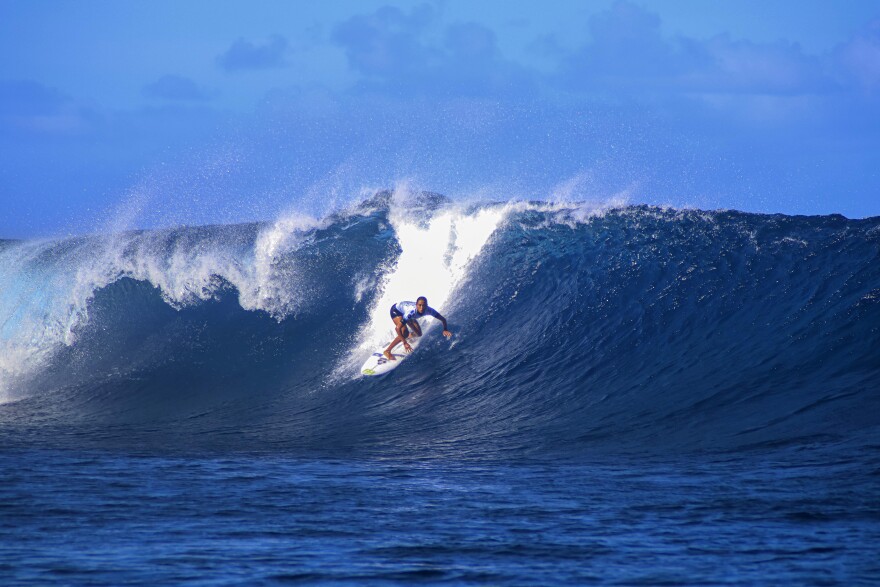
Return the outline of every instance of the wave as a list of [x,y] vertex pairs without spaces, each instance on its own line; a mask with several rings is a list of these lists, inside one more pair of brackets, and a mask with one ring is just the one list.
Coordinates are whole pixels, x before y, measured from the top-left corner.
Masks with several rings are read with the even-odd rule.
[[[437,194],[411,194],[385,192],[322,219],[288,214],[271,223],[176,228],[54,240],[0,242],[0,423],[6,443],[63,442],[243,450],[363,451],[378,454],[422,453],[462,455],[597,450],[729,449],[857,439],[876,443],[880,425],[880,219],[849,220],[839,216],[799,217],[632,206],[601,207],[543,202],[455,203]],[[451,342],[429,331],[419,351],[387,377],[361,378],[358,367],[372,350],[389,339],[391,302],[421,295],[447,316],[455,335]]]

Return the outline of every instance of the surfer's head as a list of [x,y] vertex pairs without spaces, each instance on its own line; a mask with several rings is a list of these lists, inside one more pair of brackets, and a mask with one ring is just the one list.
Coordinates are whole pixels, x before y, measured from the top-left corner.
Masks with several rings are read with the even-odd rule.
[[416,309],[419,314],[423,314],[428,304],[427,297],[422,296],[417,299],[416,304]]

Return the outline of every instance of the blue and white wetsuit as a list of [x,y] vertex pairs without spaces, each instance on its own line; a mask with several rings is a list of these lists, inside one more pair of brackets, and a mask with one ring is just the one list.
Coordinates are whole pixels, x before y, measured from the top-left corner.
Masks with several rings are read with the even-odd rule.
[[401,301],[391,306],[390,314],[392,319],[399,316],[403,318],[404,323],[408,322],[419,317],[427,315],[439,320],[444,321],[444,319],[440,313],[427,305],[423,314],[419,315],[416,308],[416,302],[408,301]]

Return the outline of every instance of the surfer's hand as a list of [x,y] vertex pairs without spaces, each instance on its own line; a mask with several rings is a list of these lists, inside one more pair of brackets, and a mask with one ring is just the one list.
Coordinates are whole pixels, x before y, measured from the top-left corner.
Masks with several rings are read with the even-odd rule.
[[444,330],[442,334],[447,338],[451,338],[452,334],[451,331],[447,330]]
[[405,350],[407,353],[411,353],[413,349],[412,348],[408,343],[404,342],[404,346]]

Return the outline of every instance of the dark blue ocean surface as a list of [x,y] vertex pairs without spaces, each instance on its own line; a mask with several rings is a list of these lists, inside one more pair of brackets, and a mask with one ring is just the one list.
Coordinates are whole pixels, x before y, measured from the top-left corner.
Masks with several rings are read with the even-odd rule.
[[543,584],[876,584],[880,576],[880,504],[877,499],[880,464],[876,451],[841,459],[833,452],[803,450],[736,458],[578,463],[472,463],[321,460],[258,456],[183,458],[110,454],[3,451],[0,455],[5,480],[0,488],[0,568],[5,584],[276,584],[311,582],[351,584],[436,583]]
[[[290,582],[505,584],[878,584],[880,576],[880,221],[631,207],[604,209],[539,202],[456,204],[436,195],[380,195],[321,219],[288,215],[270,223],[138,231],[47,241],[0,241],[0,581],[4,584],[277,584]],[[389,300],[413,299],[424,294],[450,321],[451,342],[429,328],[418,351],[385,377],[362,377],[359,365],[389,336]]]

